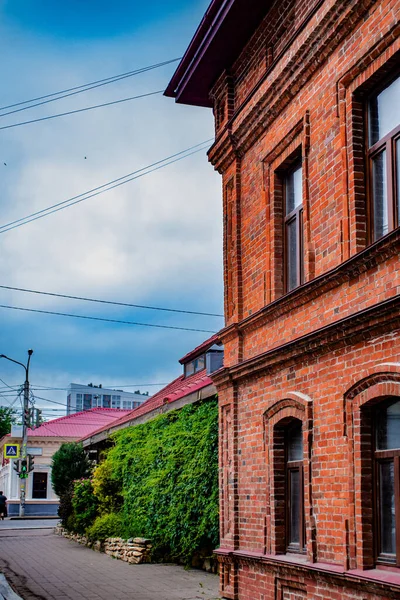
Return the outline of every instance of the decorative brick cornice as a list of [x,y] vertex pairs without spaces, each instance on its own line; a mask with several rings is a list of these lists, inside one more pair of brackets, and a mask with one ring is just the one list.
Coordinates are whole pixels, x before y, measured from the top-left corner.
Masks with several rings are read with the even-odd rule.
[[400,253],[400,227],[371,245],[361,252],[353,256],[335,268],[317,277],[279,298],[243,320],[239,323],[221,330],[219,334],[222,343],[230,341],[234,332],[247,332],[262,326],[318,298],[335,288],[361,275],[367,271],[381,264]]
[[294,557],[289,559],[284,555],[270,555],[242,550],[235,550],[228,548],[220,548],[214,551],[219,561],[225,564],[243,564],[260,566],[278,575],[283,573],[296,573],[303,576],[306,580],[314,577],[341,588],[350,588],[360,590],[370,594],[374,593],[383,599],[398,599],[400,589],[400,576],[396,574],[389,578],[393,581],[388,582],[385,576],[388,572],[382,571],[382,579],[376,576],[370,576],[368,571],[347,571],[339,565],[321,563],[297,562]]
[[227,127],[233,132],[233,136],[224,136],[216,141],[209,151],[209,159],[219,172],[223,172],[232,160],[233,145],[231,140],[235,141],[236,152],[242,153],[246,152],[294,98],[305,84],[321,66],[321,65],[333,52],[347,35],[353,31],[355,23],[364,16],[377,0],[338,0],[324,16],[319,21],[290,59],[274,82],[248,112],[236,130],[233,122],[249,103],[254,95],[270,74],[270,69],[265,75],[247,99],[233,116]]
[[295,339],[278,347],[265,352],[255,357],[246,360],[231,367],[221,370],[213,376],[213,380],[218,385],[229,377],[234,381],[250,376],[254,376],[257,372],[270,371],[283,365],[298,362],[299,357],[308,355],[317,356],[336,349],[361,342],[382,334],[400,329],[400,294],[393,298],[374,305],[347,317]]

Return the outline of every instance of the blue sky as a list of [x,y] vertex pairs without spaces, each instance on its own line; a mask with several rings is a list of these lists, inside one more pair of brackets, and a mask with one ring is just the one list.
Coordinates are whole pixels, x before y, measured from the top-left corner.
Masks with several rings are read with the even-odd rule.
[[[203,152],[105,194],[17,229],[0,234],[0,284],[147,305],[222,313],[222,227],[220,181]],[[0,1],[0,47],[2,51],[0,101],[1,106],[173,58],[183,54],[208,5],[208,1],[159,0],[148,3],[121,1]],[[0,142],[0,179],[1,225],[140,168],[214,136],[211,110],[182,106],[160,95],[80,114],[1,131]],[[31,375],[33,386],[66,387],[72,382],[120,386],[130,384],[150,392],[159,388],[140,384],[167,382],[180,373],[179,358],[204,340],[209,334],[99,323],[0,309],[0,352],[24,362],[28,348],[34,348]],[[98,305],[0,290],[0,304],[157,324],[196,328],[214,331],[223,326],[223,319]],[[1,126],[165,88],[176,66],[169,66],[73,97],[0,118]],[[12,386],[22,380],[23,371],[1,359],[0,377]],[[49,391],[43,395],[63,403],[65,391]]]

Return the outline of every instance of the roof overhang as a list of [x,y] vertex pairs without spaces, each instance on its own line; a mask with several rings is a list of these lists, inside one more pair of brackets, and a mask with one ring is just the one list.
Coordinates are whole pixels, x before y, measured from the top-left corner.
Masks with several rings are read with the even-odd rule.
[[175,401],[156,408],[137,417],[133,416],[132,419],[120,424],[112,425],[108,428],[94,433],[80,440],[84,448],[87,449],[107,440],[110,435],[121,429],[141,424],[159,415],[170,411],[179,409],[188,404],[192,404],[201,400],[205,400],[214,396],[218,392],[214,384],[210,384],[202,388],[197,390],[182,397]]
[[212,0],[187,50],[164,93],[167,97],[175,97],[178,103],[208,107],[212,106],[209,94],[210,90],[221,73],[230,67],[241,51],[267,12],[272,0],[263,3],[258,0]]

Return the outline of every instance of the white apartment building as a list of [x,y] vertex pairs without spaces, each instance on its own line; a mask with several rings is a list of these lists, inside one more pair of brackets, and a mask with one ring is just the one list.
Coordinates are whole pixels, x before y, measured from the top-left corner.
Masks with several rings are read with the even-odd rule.
[[98,407],[128,410],[136,408],[141,404],[146,401],[149,397],[148,393],[128,392],[121,390],[109,389],[103,388],[101,384],[97,386],[92,384],[84,385],[72,383],[69,386],[67,396],[67,415],[86,410]]

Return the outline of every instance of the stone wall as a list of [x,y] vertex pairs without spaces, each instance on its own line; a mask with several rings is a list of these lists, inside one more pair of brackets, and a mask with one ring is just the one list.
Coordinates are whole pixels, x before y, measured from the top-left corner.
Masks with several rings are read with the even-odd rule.
[[95,550],[100,551],[115,558],[122,560],[131,564],[138,564],[151,562],[150,554],[152,546],[150,539],[140,538],[131,538],[127,540],[120,538],[107,538],[104,542],[98,541],[91,541],[85,536],[69,532],[61,526],[55,528],[55,533],[89,547]]

